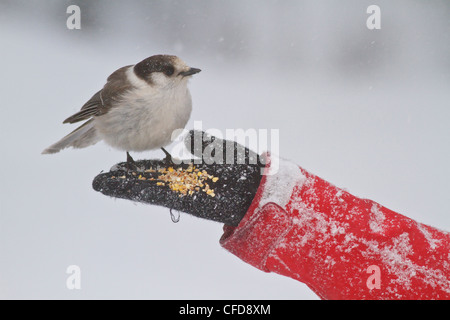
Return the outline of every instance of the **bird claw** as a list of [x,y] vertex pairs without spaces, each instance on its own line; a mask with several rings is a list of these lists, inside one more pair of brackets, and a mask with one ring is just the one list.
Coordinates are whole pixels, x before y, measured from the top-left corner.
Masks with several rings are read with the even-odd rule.
[[166,155],[165,158],[162,159],[163,163],[167,166],[165,167],[173,166],[176,164],[173,161],[172,157],[168,151],[161,147],[162,150],[165,154]]

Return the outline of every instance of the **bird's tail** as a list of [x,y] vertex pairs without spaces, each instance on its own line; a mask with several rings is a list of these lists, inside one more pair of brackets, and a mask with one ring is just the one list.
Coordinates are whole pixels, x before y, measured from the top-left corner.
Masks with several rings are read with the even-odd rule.
[[94,144],[101,140],[98,136],[94,126],[93,119],[91,119],[67,135],[57,142],[42,151],[42,154],[51,154],[56,153],[65,148],[69,147],[80,148],[84,148]]

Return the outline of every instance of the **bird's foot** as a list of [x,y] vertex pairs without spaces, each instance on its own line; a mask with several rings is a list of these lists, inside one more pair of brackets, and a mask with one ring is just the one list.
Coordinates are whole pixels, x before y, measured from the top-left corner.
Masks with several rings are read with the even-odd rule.
[[136,163],[132,157],[130,156],[129,152],[126,152],[127,156],[127,160],[124,166],[124,167],[128,173],[135,171],[139,171],[137,170],[139,169]]
[[164,164],[168,167],[169,166],[173,166],[176,164],[173,161],[172,157],[169,152],[162,147],[161,148],[162,150],[165,154],[166,155],[164,159],[163,160]]

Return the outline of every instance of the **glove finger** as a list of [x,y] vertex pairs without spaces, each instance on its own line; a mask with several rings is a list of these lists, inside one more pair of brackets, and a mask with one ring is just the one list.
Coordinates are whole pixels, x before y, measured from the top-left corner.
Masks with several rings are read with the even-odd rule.
[[190,130],[184,139],[184,143],[189,152],[200,159],[207,164],[245,164],[263,167],[265,166],[264,159],[255,152],[240,144],[234,141],[221,139],[198,130]]

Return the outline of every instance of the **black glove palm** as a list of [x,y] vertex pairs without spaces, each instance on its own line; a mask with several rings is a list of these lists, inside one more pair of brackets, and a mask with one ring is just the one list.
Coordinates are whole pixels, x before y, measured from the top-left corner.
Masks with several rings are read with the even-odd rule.
[[[172,209],[188,213],[201,218],[222,222],[228,225],[237,226],[247,211],[255,195],[261,181],[261,171],[264,166],[259,156],[248,149],[237,143],[208,136],[203,132],[191,131],[185,140],[185,144],[192,154],[200,158],[188,163],[169,165],[163,160],[148,160],[136,161],[137,171],[129,171],[125,163],[118,164],[109,173],[102,173],[95,177],[92,185],[95,190],[109,196],[163,206]],[[233,164],[227,164],[226,158],[234,160]],[[231,151],[234,157],[229,157]],[[222,153],[216,152],[221,148]]]

